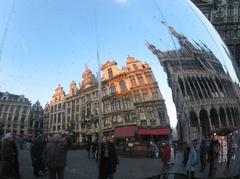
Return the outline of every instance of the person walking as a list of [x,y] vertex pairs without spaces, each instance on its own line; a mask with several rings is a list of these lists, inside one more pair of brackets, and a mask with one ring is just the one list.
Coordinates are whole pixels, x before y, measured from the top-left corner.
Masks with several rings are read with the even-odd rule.
[[101,145],[100,150],[100,156],[99,173],[99,179],[108,179],[106,178],[112,179],[114,178],[114,174],[116,171],[117,164],[119,163],[118,157],[117,157],[115,149],[115,146],[111,138],[110,137],[106,138],[106,136],[103,136]]
[[87,148],[86,149],[88,153],[88,158],[90,158],[91,151],[92,143],[90,139],[88,139],[87,144]]
[[48,168],[48,179],[64,179],[64,169],[66,165],[66,160],[67,148],[65,140],[64,142],[61,135],[59,134],[54,134],[51,140],[51,141],[48,142],[43,152],[43,159]]
[[227,148],[227,160],[225,168],[225,172],[228,176],[230,168],[230,163],[233,156],[233,150],[232,141],[229,141]]
[[164,144],[163,149],[163,153],[161,157],[161,160],[163,164],[162,168],[162,172],[164,172],[168,170],[170,166],[171,153],[171,149],[169,143],[165,143],[167,144]]
[[17,146],[15,142],[11,133],[7,133],[4,137],[2,141],[1,148],[1,156],[0,154],[1,160],[1,169],[0,178],[5,178],[20,179],[19,169],[18,154]]
[[207,151],[207,145],[206,136],[203,140],[202,138],[202,141],[201,141],[199,150],[200,154],[200,159],[201,167],[200,171],[202,172],[206,169],[206,165]]
[[183,158],[182,162],[185,167],[187,163],[190,150],[190,147],[186,144],[185,143],[186,147],[184,149]]
[[193,178],[195,175],[195,167],[197,164],[197,156],[195,148],[197,146],[193,143],[191,144],[190,145],[190,150],[187,163],[186,166],[187,170],[187,174],[188,178]]
[[209,165],[209,177],[214,177],[216,172],[217,168],[219,153],[219,143],[215,138],[213,135],[211,142],[210,143],[208,155]]
[[43,152],[45,145],[45,143],[44,143],[42,135],[40,135],[35,139],[33,140],[31,149],[30,153],[31,151],[31,157],[33,169],[33,173],[35,177],[38,177],[43,176],[39,174],[39,173],[41,170],[44,175],[46,172],[45,166],[44,162],[42,158]]

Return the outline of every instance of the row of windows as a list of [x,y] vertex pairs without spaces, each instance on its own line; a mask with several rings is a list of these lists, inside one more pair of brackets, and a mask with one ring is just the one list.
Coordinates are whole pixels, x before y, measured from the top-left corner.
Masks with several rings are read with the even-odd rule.
[[[229,5],[227,8],[227,21],[229,22],[233,22],[234,20],[234,6],[233,5]],[[238,16],[238,21],[240,21],[240,7],[239,5],[237,9],[236,9]]]
[[[140,73],[141,74],[136,74],[136,76],[138,80],[138,84],[141,85],[145,84],[145,81],[142,74]],[[145,76],[147,81],[149,82],[153,82],[153,77],[151,73],[152,72],[147,71],[146,73],[145,71]],[[127,89],[127,86],[125,81],[123,80],[122,79],[119,83],[120,89],[122,91]],[[130,82],[132,87],[138,86],[137,85],[137,83],[135,79],[135,76],[131,75],[130,77],[129,75]],[[110,86],[110,89],[111,93],[115,93],[117,92],[116,87],[114,83],[113,82]]]

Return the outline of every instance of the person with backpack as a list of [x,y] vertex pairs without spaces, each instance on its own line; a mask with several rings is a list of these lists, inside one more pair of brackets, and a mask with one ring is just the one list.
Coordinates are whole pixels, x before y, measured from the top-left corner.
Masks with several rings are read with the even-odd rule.
[[197,144],[194,143],[190,144],[190,150],[187,163],[186,165],[187,169],[187,174],[188,178],[193,178],[195,174],[195,167],[197,164],[197,156],[196,151],[195,147],[196,149],[196,145]]
[[60,134],[54,134],[51,141],[47,143],[43,153],[43,160],[44,160],[46,165],[48,168],[48,179],[64,179],[64,169],[66,165],[66,159],[67,149],[66,142],[65,142]]

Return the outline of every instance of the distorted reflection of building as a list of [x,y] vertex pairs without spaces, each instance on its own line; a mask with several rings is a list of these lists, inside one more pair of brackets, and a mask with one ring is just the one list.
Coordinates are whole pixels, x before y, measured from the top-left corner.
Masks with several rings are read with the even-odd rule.
[[203,13],[214,26],[221,36],[231,51],[237,62],[239,68],[240,66],[240,1],[238,0],[192,0],[192,1]]
[[32,105],[31,110],[30,124],[32,132],[33,137],[34,137],[38,135],[43,133],[43,109],[39,101],[36,102],[36,103]]
[[29,100],[22,95],[19,95],[11,94],[7,92],[4,93],[0,92],[0,118],[1,136],[4,133],[10,132],[15,135],[23,135],[27,136],[29,133],[29,129],[31,128],[30,124],[31,104]]
[[[170,127],[169,120],[165,104],[157,83],[149,65],[129,56],[127,60],[126,66],[120,69],[115,61],[107,61],[101,68],[103,76],[102,81],[102,89],[103,133],[106,135],[114,135],[116,139],[131,140],[135,140],[136,136],[142,140],[155,138],[156,139],[165,136],[169,136],[171,132]],[[46,134],[59,132],[63,130],[67,130],[75,137],[77,141],[81,142],[87,139],[91,139],[93,140],[98,136],[99,128],[98,122],[99,116],[99,109],[98,86],[96,77],[92,74],[91,70],[86,67],[82,77],[83,79],[79,87],[76,82],[72,82],[70,86],[70,90],[68,94],[66,94],[61,86],[56,89],[51,101],[50,104],[47,104],[44,110],[45,116],[44,130]]]
[[192,43],[183,35],[178,33],[171,27],[169,27],[169,32],[178,40],[180,47],[179,49],[171,50],[162,52],[153,45],[147,42],[146,45],[150,50],[158,59],[166,72],[168,80],[168,85],[171,87],[172,91],[173,100],[176,106],[178,121],[177,129],[178,131],[178,135],[181,140],[186,142],[190,140],[199,139],[209,134],[212,129],[224,126],[239,126],[239,101],[237,93],[235,89],[234,83],[219,61],[209,48],[205,44],[194,42],[196,43]]

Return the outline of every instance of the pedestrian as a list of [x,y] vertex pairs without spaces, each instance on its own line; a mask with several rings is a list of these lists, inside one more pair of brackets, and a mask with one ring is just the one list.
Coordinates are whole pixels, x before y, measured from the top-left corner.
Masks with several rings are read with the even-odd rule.
[[108,139],[107,140],[106,136],[103,136],[101,145],[100,150],[100,156],[99,173],[99,179],[108,179],[106,178],[112,179],[114,178],[114,174],[116,171],[117,164],[119,163],[118,156],[117,158],[114,142],[113,144],[112,138],[108,137]]
[[1,148],[1,169],[0,178],[5,178],[20,179],[19,169],[18,154],[17,146],[15,142],[11,133],[7,133],[4,137],[2,141]]
[[162,172],[164,172],[168,170],[170,166],[171,153],[171,149],[169,145],[169,143],[165,143],[167,144],[163,144],[163,152],[161,158],[161,160],[163,164],[162,168]]
[[98,144],[97,146],[97,141],[94,141],[92,145],[92,155],[95,160],[96,158],[96,152],[97,148]]
[[228,174],[230,169],[230,163],[233,156],[233,148],[232,143],[230,140],[227,147],[227,160],[225,168],[225,173]]
[[187,174],[188,178],[194,178],[195,174],[195,167],[197,164],[197,158],[196,149],[195,151],[196,146],[195,143],[191,143],[193,144],[190,144],[190,150],[187,163],[186,166],[187,170]]
[[213,135],[211,142],[210,143],[208,154],[209,166],[209,177],[214,177],[216,172],[218,163],[219,151],[219,144],[218,139],[217,141]]
[[59,134],[54,134],[50,141],[47,144],[43,152],[43,159],[45,162],[45,163],[48,168],[48,179],[64,179],[64,169],[66,165],[66,160],[67,148],[65,140],[64,142],[61,135]]
[[200,154],[200,160],[201,168],[200,170],[201,172],[206,169],[206,165],[207,151],[207,145],[206,136],[203,140],[202,138],[202,141],[201,141],[199,150]]
[[187,163],[190,150],[190,148],[187,144],[184,150],[183,157],[183,158],[182,162],[185,167]]
[[87,144],[87,148],[86,149],[88,153],[88,158],[90,158],[91,150],[92,143],[90,139],[88,139]]
[[45,145],[42,135],[40,135],[35,139],[33,140],[31,149],[30,153],[31,151],[31,156],[32,164],[34,171],[33,169],[33,173],[35,177],[38,177],[43,176],[39,174],[39,173],[41,170],[43,174],[46,174],[46,171],[44,162],[42,158],[44,147],[45,149]]

